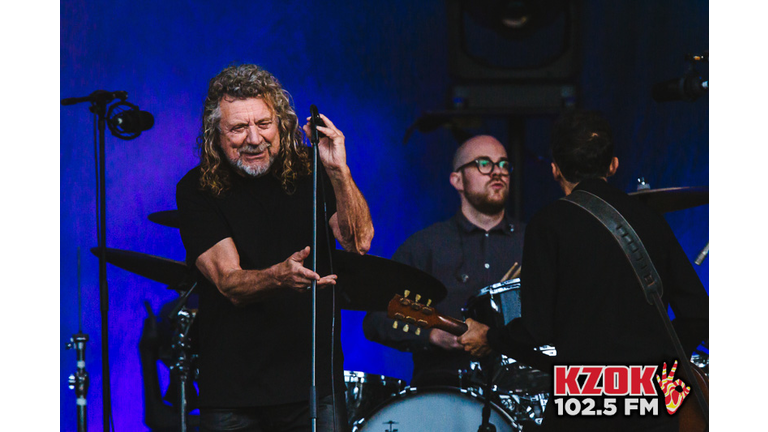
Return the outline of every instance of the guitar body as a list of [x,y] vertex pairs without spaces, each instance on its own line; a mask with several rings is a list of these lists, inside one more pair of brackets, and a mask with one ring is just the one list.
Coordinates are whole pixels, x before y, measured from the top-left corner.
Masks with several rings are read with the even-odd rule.
[[[700,408],[699,403],[694,394],[690,393],[686,398],[690,400],[682,405],[677,415],[679,416],[679,432],[703,432],[707,430],[707,425]],[[709,401],[708,382],[708,378],[699,367],[691,362],[691,368],[701,388],[707,402]]]

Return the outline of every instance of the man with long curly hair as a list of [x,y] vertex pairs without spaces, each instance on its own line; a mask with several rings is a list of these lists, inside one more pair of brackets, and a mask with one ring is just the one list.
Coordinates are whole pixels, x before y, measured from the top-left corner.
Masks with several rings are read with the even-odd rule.
[[[369,210],[346,165],[345,137],[330,119],[321,114],[325,126],[316,127],[324,136],[317,145],[321,163],[319,182],[317,274],[303,265],[310,254],[312,202],[311,156],[288,93],[270,73],[253,64],[227,67],[210,81],[203,112],[203,126],[198,142],[200,164],[184,176],[177,186],[177,203],[180,215],[180,232],[187,254],[187,263],[199,273],[199,375],[201,431],[308,430],[311,423],[308,403],[311,373],[311,294],[307,291],[313,279],[319,288],[336,285],[336,275],[331,273],[329,252],[336,240],[347,250],[362,254],[368,251],[374,232]],[[343,365],[339,334],[340,312],[333,305],[332,289],[318,291],[317,389],[319,430],[341,430],[345,427]],[[310,134],[309,125],[303,125],[303,133]],[[334,393],[337,404],[333,410]]]

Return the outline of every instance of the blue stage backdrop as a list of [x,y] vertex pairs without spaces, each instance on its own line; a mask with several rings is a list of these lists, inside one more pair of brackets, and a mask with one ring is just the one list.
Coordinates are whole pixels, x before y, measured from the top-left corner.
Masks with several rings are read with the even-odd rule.
[[[350,169],[369,204],[377,232],[370,253],[388,258],[410,234],[455,213],[459,200],[448,182],[449,165],[457,143],[445,128],[428,133],[417,132],[403,145],[405,132],[424,110],[444,109],[449,87],[446,4],[443,0],[367,2],[335,1],[320,2],[274,1],[186,2],[64,0],[61,4],[61,98],[86,95],[97,89],[128,91],[130,102],[155,115],[155,126],[134,141],[122,141],[108,135],[106,144],[107,246],[181,260],[185,254],[177,230],[149,222],[148,214],[175,208],[175,183],[197,163],[194,146],[208,80],[227,65],[251,61],[274,73],[293,97],[300,117],[307,116],[313,102],[346,134]],[[658,103],[649,96],[652,83],[681,76],[685,71],[684,55],[708,50],[708,2],[651,0],[642,2],[580,2],[579,65],[574,78],[579,106],[603,111],[614,126],[620,169],[611,182],[624,190],[633,190],[640,175],[654,188],[708,185],[708,101]],[[102,430],[102,391],[98,260],[88,250],[97,245],[95,200],[96,188],[92,116],[85,104],[61,108],[61,354],[61,429],[76,430],[75,393],[67,388],[67,376],[76,370],[75,352],[63,349],[70,336],[78,331],[78,247],[81,251],[83,331],[89,335],[86,363],[91,379],[88,396],[89,431]],[[110,362],[114,424],[117,431],[148,430],[143,421],[143,394],[138,345],[148,302],[154,312],[178,296],[165,286],[109,265],[108,269]],[[524,220],[561,194],[550,176],[549,164],[536,161],[535,155],[545,156],[553,116],[539,115],[526,117],[523,199]],[[344,311],[342,336],[346,369],[411,379],[410,356],[365,340],[361,327],[363,312]],[[691,260],[708,241],[708,206],[668,214],[669,221]],[[476,131],[491,133],[508,142],[506,125],[490,121]],[[708,287],[708,260],[696,270]],[[161,369],[161,382],[167,386],[169,374]]]

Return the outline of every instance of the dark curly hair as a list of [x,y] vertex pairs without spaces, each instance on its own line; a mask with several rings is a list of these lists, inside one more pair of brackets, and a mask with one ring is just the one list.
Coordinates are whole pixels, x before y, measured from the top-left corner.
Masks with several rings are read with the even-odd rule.
[[200,187],[218,196],[230,187],[232,171],[226,162],[222,163],[225,156],[221,148],[219,123],[221,119],[220,102],[224,96],[238,99],[261,98],[276,116],[280,137],[280,146],[276,161],[270,170],[281,182],[283,189],[291,195],[295,190],[295,182],[298,177],[308,175],[311,171],[308,148],[304,143],[304,135],[292,104],[291,96],[281,86],[277,79],[270,73],[256,65],[247,64],[228,67],[210,80],[202,117],[202,129],[197,139],[197,145],[201,167]]
[[564,113],[554,124],[550,149],[552,158],[567,181],[577,183],[588,178],[601,178],[606,176],[615,153],[611,129],[607,121],[597,111],[589,111],[575,110]]

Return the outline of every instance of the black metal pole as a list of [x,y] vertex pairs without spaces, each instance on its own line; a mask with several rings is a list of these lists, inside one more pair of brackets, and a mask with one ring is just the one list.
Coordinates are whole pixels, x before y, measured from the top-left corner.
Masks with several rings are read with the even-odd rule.
[[[312,363],[311,372],[311,382],[309,408],[311,421],[311,428],[312,432],[317,432],[317,398],[316,375],[316,350],[317,328],[317,284],[314,279],[311,284],[312,298],[312,342],[311,359]],[[318,148],[319,138],[316,142],[312,142],[313,152],[313,194],[312,217],[312,247],[311,251],[312,265],[312,271],[317,273],[317,195],[318,173]]]
[[109,362],[109,304],[106,259],[106,199],[105,150],[106,110],[107,101],[99,101],[96,105],[98,112],[99,146],[99,176],[98,180],[99,188],[99,221],[98,246],[100,250],[99,265],[99,279],[101,314],[102,344],[101,350],[102,358],[102,388],[103,410],[103,432],[110,432],[111,412],[111,404]]
[[487,357],[481,361],[481,366],[486,378],[485,388],[483,393],[484,401],[482,412],[482,422],[478,429],[478,432],[496,432],[496,426],[490,422],[491,409],[491,405],[494,393],[493,388],[493,380],[494,368],[492,359]]
[[87,393],[89,385],[89,377],[85,367],[85,352],[86,346],[85,344],[88,340],[88,335],[81,332],[72,336],[70,343],[67,345],[67,349],[75,349],[77,354],[77,372],[69,376],[69,387],[75,390],[76,395],[77,413],[77,428],[78,432],[87,432]]

